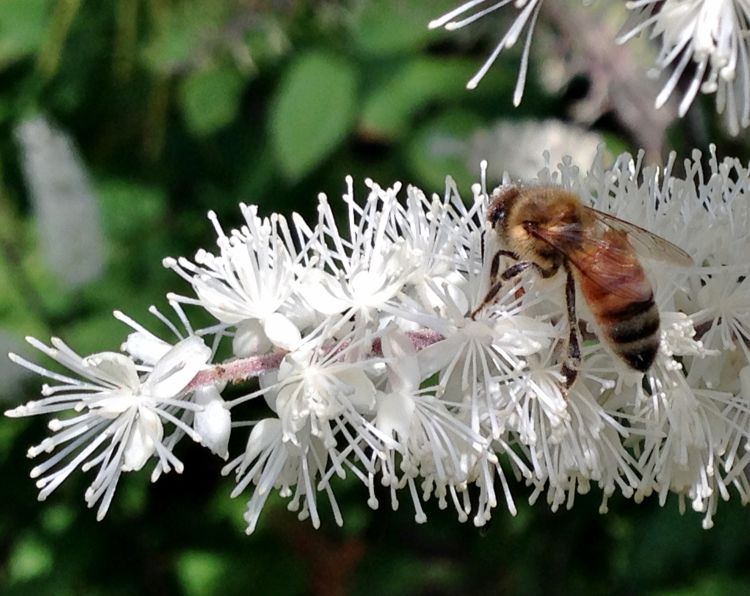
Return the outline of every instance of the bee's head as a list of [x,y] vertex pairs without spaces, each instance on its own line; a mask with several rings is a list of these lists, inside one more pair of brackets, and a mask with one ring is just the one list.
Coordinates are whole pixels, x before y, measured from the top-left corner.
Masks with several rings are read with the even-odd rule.
[[506,226],[506,219],[513,204],[520,194],[520,189],[514,185],[504,185],[495,189],[491,197],[487,213],[487,218],[493,228],[499,232],[503,231]]

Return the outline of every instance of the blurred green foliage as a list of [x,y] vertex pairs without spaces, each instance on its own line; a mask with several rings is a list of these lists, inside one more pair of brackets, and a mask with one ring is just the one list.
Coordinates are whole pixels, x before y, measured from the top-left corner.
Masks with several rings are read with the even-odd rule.
[[[204,214],[212,208],[227,228],[239,223],[238,201],[258,203],[263,211],[314,213],[317,192],[340,195],[347,173],[360,183],[366,175],[385,185],[401,179],[440,193],[448,173],[465,193],[479,172],[456,155],[439,149],[440,141],[459,143],[499,118],[565,118],[575,88],[548,96],[531,77],[522,109],[511,111],[518,53],[503,57],[476,91],[466,92],[465,83],[481,63],[494,38],[469,40],[426,29],[426,23],[453,5],[454,1],[148,0],[4,0],[0,1],[0,326],[16,335],[60,336],[83,353],[117,348],[126,330],[110,316],[118,308],[146,323],[149,303],[164,307],[167,291],[188,291],[160,262],[167,255],[188,255],[213,243],[213,232]],[[367,508],[365,490],[355,482],[342,482],[337,491],[347,524],[340,530],[325,513],[321,531],[294,519],[277,496],[270,499],[255,535],[246,538],[241,517],[244,503],[229,499],[230,481],[219,476],[220,461],[184,442],[177,454],[187,463],[184,475],[170,475],[151,487],[145,473],[125,476],[111,512],[102,524],[83,505],[84,476],[78,472],[44,504],[38,504],[23,452],[46,433],[41,421],[1,419],[0,594],[337,594],[546,594],[588,592],[700,595],[750,592],[748,512],[734,502],[721,507],[714,530],[704,532],[696,515],[679,516],[673,501],[661,510],[652,500],[641,506],[614,501],[609,515],[598,515],[598,495],[581,497],[572,512],[550,513],[544,505],[526,506],[526,488],[515,486],[520,512],[513,518],[500,506],[487,529],[458,524],[454,514],[428,507],[429,524],[416,526],[407,501],[394,513],[384,504],[376,513]],[[93,180],[106,241],[107,269],[100,278],[77,290],[65,290],[40,254],[35,221],[21,173],[16,128],[24,119],[42,114],[73,137]],[[595,124],[616,151],[634,146],[627,132],[607,118]],[[31,399],[40,390],[36,379],[28,387],[4,386],[8,405]],[[742,140],[730,147],[746,152]]]

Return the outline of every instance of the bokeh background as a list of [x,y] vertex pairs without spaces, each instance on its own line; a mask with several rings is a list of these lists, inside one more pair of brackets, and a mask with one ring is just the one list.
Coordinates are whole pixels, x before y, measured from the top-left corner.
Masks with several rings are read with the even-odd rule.
[[[510,104],[521,50],[505,52],[476,91],[464,86],[509,26],[510,9],[458,32],[428,31],[426,24],[456,4],[451,0],[109,0],[0,0],[0,350],[28,354],[23,336],[59,336],[82,353],[117,349],[128,330],[110,316],[118,308],[144,323],[151,303],[164,308],[166,291],[188,292],[183,282],[161,266],[162,257],[184,255],[213,246],[214,234],[204,214],[213,209],[227,228],[241,224],[237,202],[257,203],[263,212],[314,214],[318,192],[339,197],[350,174],[361,193],[365,176],[387,186],[398,180],[441,193],[446,175],[452,175],[465,195],[478,176],[480,158],[489,160],[491,182],[503,173],[529,178],[543,165],[542,151],[549,150],[553,161],[568,153],[585,169],[600,142],[611,155],[643,149],[648,162],[661,162],[672,149],[682,156],[716,143],[718,156],[750,157],[747,137],[728,138],[715,114],[713,97],[699,99],[684,119],[676,121],[674,105],[652,110],[660,82],[645,78],[656,51],[647,39],[616,47],[612,41],[625,17],[620,0],[602,0],[588,9],[575,1],[549,0],[537,26],[525,99],[517,110]],[[253,536],[244,536],[243,499],[230,500],[231,479],[219,476],[221,461],[185,440],[177,450],[187,469],[149,485],[148,470],[124,476],[109,516],[100,524],[82,502],[87,479],[78,472],[44,503],[38,503],[25,450],[45,436],[44,420],[0,420],[0,593],[37,595],[198,594],[539,594],[601,593],[706,594],[750,593],[750,513],[735,500],[721,506],[713,530],[703,531],[698,514],[680,515],[675,500],[660,508],[654,498],[639,506],[615,498],[607,515],[598,515],[599,493],[579,498],[573,510],[551,513],[543,504],[527,505],[528,489],[514,486],[519,512],[514,518],[499,507],[488,527],[477,529],[428,503],[428,524],[417,526],[407,502],[397,511],[368,509],[365,489],[356,482],[341,482],[337,490],[346,525],[339,529],[325,513],[320,531],[286,511],[283,500],[272,497]],[[0,397],[3,410],[38,395],[41,379],[27,376],[0,357]],[[238,432],[232,451],[243,448],[245,437]]]

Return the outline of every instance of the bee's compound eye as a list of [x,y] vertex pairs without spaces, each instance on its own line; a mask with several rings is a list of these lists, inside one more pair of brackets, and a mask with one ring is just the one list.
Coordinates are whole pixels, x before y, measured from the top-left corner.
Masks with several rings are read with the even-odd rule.
[[504,226],[505,224],[506,216],[517,200],[519,196],[520,192],[516,186],[498,187],[493,193],[487,214],[488,220],[493,227]]
[[504,205],[499,205],[493,209],[489,215],[489,220],[493,227],[496,226],[504,221],[506,212]]

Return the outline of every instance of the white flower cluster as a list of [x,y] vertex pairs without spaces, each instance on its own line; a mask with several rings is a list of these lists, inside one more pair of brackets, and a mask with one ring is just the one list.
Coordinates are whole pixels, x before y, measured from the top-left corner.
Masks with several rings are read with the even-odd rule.
[[513,23],[478,72],[467,84],[467,88],[472,89],[476,87],[503,50],[512,48],[518,40],[524,28],[528,25],[513,101],[515,106],[519,106],[523,96],[532,36],[539,13],[544,0],[471,0],[429,23],[429,29],[443,27],[447,30],[456,30],[475,22],[485,16],[511,3],[517,11],[517,15]]
[[[688,83],[679,106],[680,117],[685,114],[699,92],[706,94],[716,94],[717,111],[724,116],[730,134],[737,135],[741,129],[750,126],[750,0],[630,0],[625,5],[632,14],[617,41],[623,43],[644,32],[650,32],[651,38],[660,40],[661,48],[656,59],[655,74],[668,72],[668,79],[655,102],[657,108],[662,106],[674,92],[681,78]],[[461,28],[507,5],[511,5],[517,12],[515,19],[479,72],[467,84],[468,88],[475,88],[502,51],[514,46],[524,29],[528,27],[513,102],[517,107],[522,99],[528,65],[529,51],[534,28],[544,0],[471,0],[430,23],[430,28],[445,27],[448,31]]]
[[[121,472],[140,469],[150,458],[156,458],[155,474],[183,467],[171,451],[185,434],[226,458],[230,423],[244,409],[267,411],[250,422],[235,422],[235,433],[250,425],[245,449],[227,462],[223,472],[236,474],[235,495],[250,491],[246,520],[251,533],[270,494],[277,490],[301,516],[320,524],[318,496],[324,492],[338,524],[343,520],[332,489],[333,476],[359,478],[374,509],[384,497],[395,508],[405,494],[419,522],[426,520],[422,503],[431,498],[477,525],[485,524],[500,501],[513,514],[513,490],[527,490],[531,502],[543,497],[551,508],[572,507],[576,495],[600,487],[603,512],[614,493],[639,501],[655,492],[663,504],[670,492],[702,514],[708,528],[719,501],[736,491],[742,500],[750,499],[748,438],[750,434],[750,173],[734,160],[703,162],[699,153],[685,162],[686,176],[672,176],[673,159],[664,170],[645,166],[625,153],[608,169],[601,152],[586,175],[568,161],[541,171],[536,183],[559,185],[578,194],[585,203],[659,233],[691,253],[695,266],[683,268],[646,261],[662,318],[661,347],[652,369],[644,376],[623,365],[590,331],[585,333],[578,381],[566,392],[560,367],[566,358],[567,323],[562,275],[544,281],[531,270],[503,288],[493,303],[476,311],[486,294],[497,240],[485,222],[488,199],[485,182],[476,185],[467,206],[449,180],[444,196],[427,197],[417,188],[383,188],[367,180],[368,196],[358,203],[350,179],[339,219],[325,197],[320,196],[317,222],[311,227],[298,216],[260,218],[255,207],[242,206],[245,226],[226,234],[212,214],[218,237],[216,254],[200,250],[193,260],[168,258],[165,263],[191,284],[195,295],[170,297],[186,331],[172,347],[120,314],[134,330],[120,354],[106,353],[82,358],[55,339],[52,348],[32,343],[78,376],[62,376],[15,357],[23,365],[60,383],[43,391],[43,398],[7,412],[12,416],[71,411],[49,425],[54,434],[29,452],[53,454],[32,472],[45,498],[75,467],[100,469],[85,498],[105,514]],[[214,327],[193,333],[179,304],[204,308],[219,321]],[[233,357],[219,364],[201,338],[231,336]],[[253,391],[225,403],[221,396],[225,381],[243,381],[257,376]],[[591,316],[582,302],[578,314],[590,330]]]
[[661,47],[655,63],[658,72],[672,70],[667,82],[656,100],[656,107],[663,105],[674,91],[681,77],[687,78],[688,84],[679,106],[680,117],[684,115],[699,91],[705,94],[716,93],[717,111],[724,116],[728,130],[734,135],[750,124],[750,0],[638,0],[627,3],[634,12],[630,28],[619,40],[625,41],[645,31],[651,31],[651,37],[660,39]]
[[[229,435],[229,425],[225,425],[225,440],[210,433],[198,434],[208,411],[207,404],[220,397],[213,387],[201,388],[192,396],[185,396],[185,389],[202,367],[210,360],[212,352],[199,337],[190,334],[173,346],[157,338],[143,328],[138,328],[123,346],[133,357],[111,351],[81,357],[58,338],[52,338],[50,347],[33,338],[27,338],[30,344],[71,371],[75,376],[64,375],[38,366],[14,354],[9,355],[13,361],[58,383],[54,386],[44,385],[41,398],[6,412],[11,417],[68,413],[63,419],[51,419],[47,427],[55,434],[28,450],[28,457],[54,453],[42,464],[32,469],[31,478],[38,478],[39,499],[44,500],[79,466],[85,471],[98,466],[96,476],[86,492],[85,499],[90,508],[98,503],[97,518],[102,519],[110,506],[121,473],[140,470],[153,456],[158,460],[152,478],[172,469],[182,472],[183,464],[171,451],[182,434],[187,434],[197,441],[213,441],[207,445],[215,450],[221,442],[225,450]],[[164,423],[172,424],[176,429],[169,437],[164,437]],[[116,313],[121,320],[130,321],[120,313]]]

